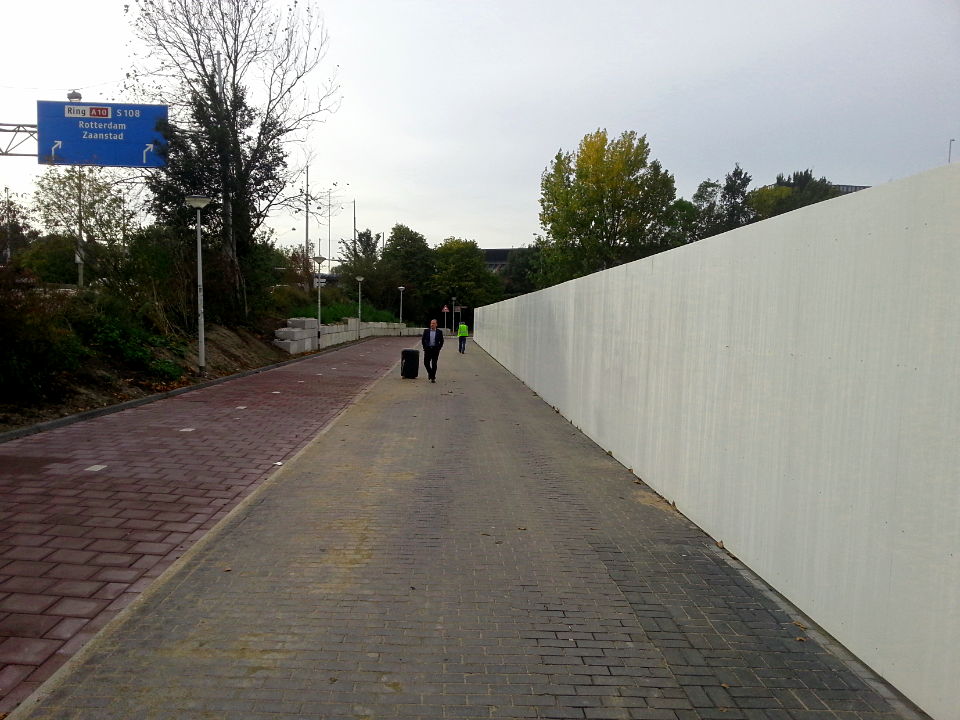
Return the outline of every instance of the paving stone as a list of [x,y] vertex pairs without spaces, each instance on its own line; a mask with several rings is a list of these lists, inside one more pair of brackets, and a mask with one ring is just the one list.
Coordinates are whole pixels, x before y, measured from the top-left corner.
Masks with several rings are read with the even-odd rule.
[[[749,719],[891,720],[897,716],[885,701],[812,640],[797,649],[790,616],[726,562],[711,540],[471,343],[466,355],[446,354],[435,385],[388,376],[355,404],[204,546],[128,615],[117,631],[93,650],[26,718],[179,717],[187,718],[388,717],[642,718],[646,720]],[[83,535],[98,554],[139,555],[129,566],[104,567],[88,578],[63,578],[61,603],[104,601],[84,583],[115,583],[119,602],[150,581],[148,564],[183,552],[193,532],[222,510],[198,519],[192,500],[225,500],[224,511],[269,472],[271,457],[286,458],[314,437],[323,423],[307,424],[272,393],[322,372],[343,387],[346,404],[385,369],[366,358],[380,352],[372,342],[296,365],[244,387],[229,382],[180,403],[177,414],[160,413],[129,429],[120,444],[138,451],[123,469],[141,474],[134,487],[105,475],[81,483],[89,502],[147,502],[139,521],[162,523],[152,528],[98,526]],[[268,409],[256,418],[277,449],[275,455],[257,450],[257,432],[243,424],[228,430],[236,406],[256,402]],[[109,464],[116,457],[91,442],[81,462]],[[164,452],[147,453],[158,436],[170,438],[184,425],[199,429],[159,447]],[[52,527],[29,506],[20,527]],[[181,526],[181,537],[128,537],[128,532],[172,532]],[[217,443],[193,442],[215,425]],[[70,458],[66,447],[50,446],[48,455]],[[119,704],[96,708],[97,698],[110,698]],[[325,409],[323,396],[313,395],[313,407]],[[173,545],[167,556],[150,542]],[[175,454],[174,447],[186,443],[190,452]],[[54,578],[47,572],[16,577]]]
[[[216,513],[225,514],[290,456],[294,454],[361,392],[395,363],[401,348],[412,344],[409,338],[382,338],[339,349],[305,361],[97,419],[34,435],[0,445],[0,521],[0,564],[2,568],[0,602],[10,599],[13,612],[48,613],[58,623],[64,618],[52,614],[51,608],[86,617],[116,612],[118,604],[75,605],[21,597],[47,593],[57,580],[78,581],[73,585],[58,584],[54,594],[125,602],[114,588],[98,595],[89,583],[134,583],[148,571],[151,579],[189,548],[212,524],[209,519]],[[12,682],[0,684],[0,712],[9,711],[25,697]],[[281,404],[264,396],[277,388],[290,389]],[[62,623],[48,637],[62,639],[74,626]],[[84,469],[94,463],[108,466],[94,477]],[[344,366],[337,374],[327,371],[333,359]],[[177,431],[186,426],[198,428],[187,437]],[[133,587],[132,593],[144,591],[150,582]]]

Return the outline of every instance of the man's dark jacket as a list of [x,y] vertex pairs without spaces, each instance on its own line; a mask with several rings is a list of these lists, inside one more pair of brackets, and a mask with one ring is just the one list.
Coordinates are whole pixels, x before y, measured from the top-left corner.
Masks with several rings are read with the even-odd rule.
[[[438,327],[436,330],[436,343],[435,348],[438,352],[442,347],[444,341],[442,330]],[[428,328],[424,330],[421,343],[425,352],[429,349],[430,329]]]

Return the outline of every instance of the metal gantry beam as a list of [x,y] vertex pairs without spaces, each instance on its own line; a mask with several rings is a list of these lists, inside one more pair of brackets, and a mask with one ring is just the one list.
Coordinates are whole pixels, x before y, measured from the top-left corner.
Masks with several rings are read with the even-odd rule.
[[36,157],[38,153],[13,152],[29,140],[37,141],[37,124],[13,123],[0,123],[0,133],[5,133],[10,135],[0,136],[0,156],[21,156]]

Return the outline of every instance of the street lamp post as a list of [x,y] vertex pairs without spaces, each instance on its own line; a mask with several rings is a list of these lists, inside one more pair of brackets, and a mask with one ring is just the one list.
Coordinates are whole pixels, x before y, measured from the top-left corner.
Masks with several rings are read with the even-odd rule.
[[321,349],[320,346],[322,339],[321,289],[325,284],[325,280],[321,277],[322,263],[327,259],[322,256],[317,256],[312,258],[317,265],[317,282],[318,304],[317,315],[318,313],[318,349]]
[[186,197],[186,204],[196,209],[197,213],[197,267],[198,277],[197,281],[198,293],[198,376],[205,377],[205,348],[203,294],[203,276],[201,242],[201,209],[209,203],[210,199],[203,196],[191,195]]
[[952,143],[956,140],[954,139],[950,139],[948,147],[948,165],[952,160]]
[[451,309],[452,310],[451,315],[451,335],[456,325],[456,308],[457,310],[456,302],[456,298],[457,297],[453,296],[452,301],[453,301]]
[[362,336],[362,281],[365,279],[361,276],[356,276],[356,280],[358,281],[358,341]]
[[400,296],[400,324],[402,325],[403,321],[402,320],[402,308],[403,296],[403,292],[406,288],[403,286],[399,286]]

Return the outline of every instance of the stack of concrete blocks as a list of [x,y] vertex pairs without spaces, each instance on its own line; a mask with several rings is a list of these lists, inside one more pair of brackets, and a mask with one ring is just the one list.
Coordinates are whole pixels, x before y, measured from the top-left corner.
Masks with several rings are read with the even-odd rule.
[[275,331],[276,338],[273,344],[292,354],[310,352],[368,337],[379,336],[421,336],[423,328],[411,328],[399,323],[388,323],[382,322],[362,323],[356,318],[343,318],[341,323],[324,325],[320,328],[319,339],[317,320],[312,318],[291,318],[287,321],[288,327]]
[[287,322],[287,327],[276,330],[273,344],[292,354],[316,351],[318,347],[318,321],[313,318],[289,318]]

